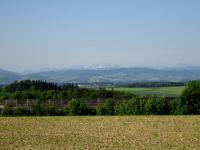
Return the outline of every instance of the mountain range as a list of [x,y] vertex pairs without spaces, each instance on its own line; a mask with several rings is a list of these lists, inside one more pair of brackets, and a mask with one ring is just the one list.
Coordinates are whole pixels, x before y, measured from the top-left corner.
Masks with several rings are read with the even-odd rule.
[[13,72],[4,70],[2,69],[0,69],[0,85],[2,85],[10,83],[16,80],[18,80],[22,78],[22,75],[18,73]]
[[33,72],[29,71],[31,73],[18,73],[4,70],[0,69],[0,85],[8,84],[17,80],[24,80],[28,79],[35,80],[46,80],[46,81],[62,83],[64,82],[77,83],[81,83],[104,82],[110,82],[114,83],[123,82],[127,83],[128,82],[141,82],[160,81],[179,82],[200,79],[200,67],[186,66],[188,67],[167,68],[157,69],[153,68],[141,67],[122,67],[115,65],[107,65],[103,65],[89,66],[79,66],[63,69],[47,69],[41,70],[37,72]]

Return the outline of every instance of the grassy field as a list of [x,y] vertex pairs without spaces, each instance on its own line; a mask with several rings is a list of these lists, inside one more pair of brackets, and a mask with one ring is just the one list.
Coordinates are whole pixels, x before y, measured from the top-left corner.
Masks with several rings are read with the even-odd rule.
[[116,117],[111,117],[0,117],[0,148],[3,149],[75,149],[116,149],[153,149],[151,150],[160,149],[200,149],[200,116],[132,116]]
[[[165,96],[180,96],[181,93],[184,88],[184,86],[179,86],[175,87],[166,87],[150,88],[114,88],[114,90],[118,91],[122,91],[129,92],[134,94],[145,95],[150,95]],[[112,88],[107,88],[110,89]]]

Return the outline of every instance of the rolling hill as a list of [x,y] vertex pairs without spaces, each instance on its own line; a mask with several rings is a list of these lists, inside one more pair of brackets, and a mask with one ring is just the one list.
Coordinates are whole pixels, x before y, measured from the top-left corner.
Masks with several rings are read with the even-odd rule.
[[37,79],[50,81],[59,82],[66,82],[81,83],[102,82],[138,82],[159,81],[163,81],[178,82],[192,80],[200,79],[200,69],[198,70],[176,69],[161,69],[141,68],[116,68],[112,69],[98,69],[72,70],[74,69],[68,70],[61,70],[53,71],[41,72],[27,75],[26,78],[31,79]]
[[22,78],[22,75],[19,74],[14,72],[8,71],[1,69],[0,70],[0,85],[8,84],[16,80],[18,80]]
[[24,75],[8,71],[2,70],[0,70],[0,84],[7,84],[12,82],[16,80],[22,80],[26,79],[37,80],[44,80],[54,82],[64,82],[81,83],[104,82],[111,82],[115,83],[120,82],[141,82],[162,81],[179,82],[200,79],[200,68],[188,69],[187,68],[177,69],[173,68],[169,69],[163,69],[141,68],[122,68],[118,67],[120,68],[103,68],[93,69],[95,68],[90,69],[86,68],[87,69],[67,69],[57,70],[38,72]]

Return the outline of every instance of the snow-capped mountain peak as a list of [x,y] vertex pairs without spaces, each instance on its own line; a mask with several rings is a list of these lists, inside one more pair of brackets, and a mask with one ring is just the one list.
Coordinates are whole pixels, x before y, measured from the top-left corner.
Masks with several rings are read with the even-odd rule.
[[102,63],[104,64],[100,64],[86,65],[80,65],[71,67],[68,69],[82,70],[89,70],[87,69],[91,70],[89,69],[93,70],[97,70],[110,69],[120,68],[120,66],[115,64],[110,64]]

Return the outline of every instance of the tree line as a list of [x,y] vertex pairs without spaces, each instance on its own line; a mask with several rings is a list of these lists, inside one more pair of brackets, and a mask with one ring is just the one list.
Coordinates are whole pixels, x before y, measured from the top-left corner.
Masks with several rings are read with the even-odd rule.
[[[100,92],[107,100],[103,103],[100,104],[96,107],[89,107],[85,101],[76,98],[72,98],[68,103],[66,107],[62,108],[57,108],[52,106],[44,105],[39,103],[35,105],[30,108],[16,108],[5,106],[1,111],[1,116],[48,116],[55,115],[53,116],[75,115],[79,115],[77,116],[84,115],[183,115],[200,114],[200,81],[190,81],[186,86],[186,87],[179,98],[169,99],[162,97],[157,97],[151,96],[143,97],[130,94],[127,95],[123,92],[108,91],[104,89],[99,90],[89,89],[83,89],[91,93],[93,92],[97,94],[96,96],[100,96],[98,92]],[[82,90],[76,86],[71,86],[70,84],[69,89],[73,88]],[[123,98],[123,101],[119,101],[120,98]],[[62,88],[59,90],[63,92]],[[2,89],[5,90],[6,88]],[[75,91],[78,92],[80,91]]]
[[156,87],[164,87],[179,86],[185,86],[186,84],[186,82],[135,82],[133,83],[121,83],[121,84],[119,83],[114,86],[119,87],[123,87],[134,88],[138,88],[142,87],[140,88]]
[[27,80],[25,81],[17,81],[0,89],[0,100],[11,99],[23,99],[21,100],[28,99],[36,99],[40,100],[53,99],[65,99],[69,100],[74,99],[84,99],[109,98],[120,99],[124,98],[126,99],[136,95],[129,94],[124,92],[114,91],[112,90],[110,91],[103,88],[97,89],[86,88],[82,88],[74,84],[65,83],[65,84],[50,83],[45,81],[37,81]]

